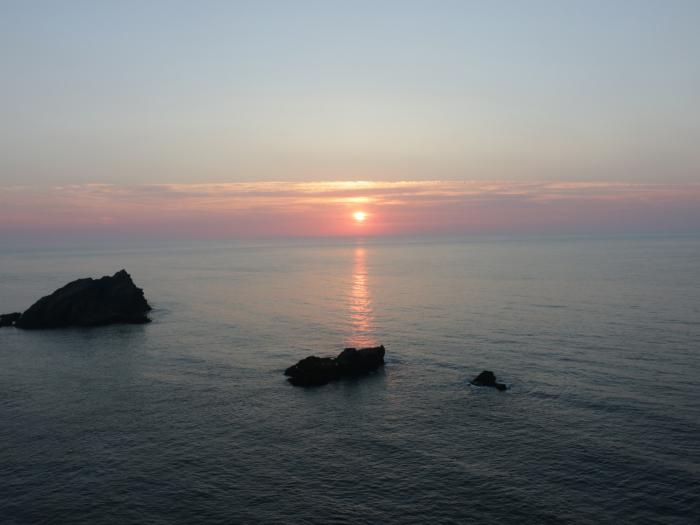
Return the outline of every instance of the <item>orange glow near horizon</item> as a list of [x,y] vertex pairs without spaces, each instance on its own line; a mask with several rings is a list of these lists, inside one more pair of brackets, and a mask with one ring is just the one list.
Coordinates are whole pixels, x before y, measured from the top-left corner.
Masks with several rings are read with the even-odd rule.
[[366,213],[362,211],[357,211],[353,213],[353,217],[355,221],[361,223],[365,221],[367,217]]
[[700,220],[700,183],[670,184],[553,181],[540,182],[434,180],[410,181],[372,181],[268,182],[134,185],[84,184],[58,186],[0,185],[0,237],[26,238],[62,235],[91,236],[189,238],[214,238],[312,236],[364,236],[447,233],[516,233],[640,231],[696,231]]

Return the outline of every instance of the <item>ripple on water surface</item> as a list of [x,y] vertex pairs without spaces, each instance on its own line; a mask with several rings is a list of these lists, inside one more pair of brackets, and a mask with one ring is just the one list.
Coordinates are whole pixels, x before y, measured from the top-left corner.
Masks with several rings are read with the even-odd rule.
[[[18,310],[70,279],[127,268],[155,306],[151,325],[35,332],[0,329],[0,515],[6,523],[427,523],[503,522],[512,523],[697,523],[700,516],[700,394],[696,388],[700,243],[695,239],[639,240],[621,242],[586,240],[574,241],[321,244],[216,245],[47,254],[0,253],[3,298],[9,310]],[[345,346],[380,343],[387,345],[387,366],[366,378],[340,381],[315,389],[294,388],[284,380],[283,368],[310,354],[334,355]],[[469,380],[485,368],[513,387],[506,392],[469,386]]]

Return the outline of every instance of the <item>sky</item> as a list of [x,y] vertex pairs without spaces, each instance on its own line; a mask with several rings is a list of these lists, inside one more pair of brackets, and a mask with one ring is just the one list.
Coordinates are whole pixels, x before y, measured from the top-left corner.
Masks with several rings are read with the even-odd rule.
[[[109,2],[5,0],[0,5],[0,236],[104,234],[209,237],[426,233],[677,231],[700,231],[700,1],[403,1]],[[369,214],[361,224],[351,217],[360,207]]]

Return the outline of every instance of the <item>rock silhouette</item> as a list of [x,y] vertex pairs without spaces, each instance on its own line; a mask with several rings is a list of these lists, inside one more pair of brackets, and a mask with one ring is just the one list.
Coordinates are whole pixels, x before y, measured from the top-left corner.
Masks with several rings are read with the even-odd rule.
[[357,349],[353,348],[346,348],[335,358],[329,357],[321,358],[314,356],[307,357],[285,370],[285,375],[289,377],[289,382],[296,386],[319,386],[343,377],[363,375],[384,365],[385,348],[382,346]]
[[18,312],[16,313],[4,314],[0,315],[0,327],[14,326],[15,322],[18,320],[21,315],[22,314]]
[[476,386],[480,386],[493,387],[501,391],[507,390],[507,386],[505,384],[497,382],[496,377],[494,373],[490,371],[483,371],[470,382]]
[[146,313],[152,309],[144,297],[143,290],[135,286],[130,276],[124,269],[111,276],[105,276],[99,279],[86,278],[73,281],[47,296],[40,299],[22,314],[7,314],[2,318],[14,319],[14,327],[25,329],[38,329],[74,326],[96,326],[120,323],[134,324],[151,322]]

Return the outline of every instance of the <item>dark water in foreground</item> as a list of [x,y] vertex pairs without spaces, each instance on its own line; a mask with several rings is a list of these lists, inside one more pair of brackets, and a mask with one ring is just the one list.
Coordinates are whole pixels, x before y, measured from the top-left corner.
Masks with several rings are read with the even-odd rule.
[[[77,277],[102,275],[127,267],[155,307],[152,325],[31,332],[0,329],[0,520],[4,523],[434,523],[700,523],[700,239],[668,239],[404,243],[189,245],[106,251],[0,252],[0,310],[22,310],[40,296]],[[361,380],[343,381],[315,389],[297,389],[286,384],[281,370],[311,353],[332,355],[348,344],[385,343],[389,358],[384,371]],[[507,393],[469,387],[468,378],[487,368],[513,387]]]

